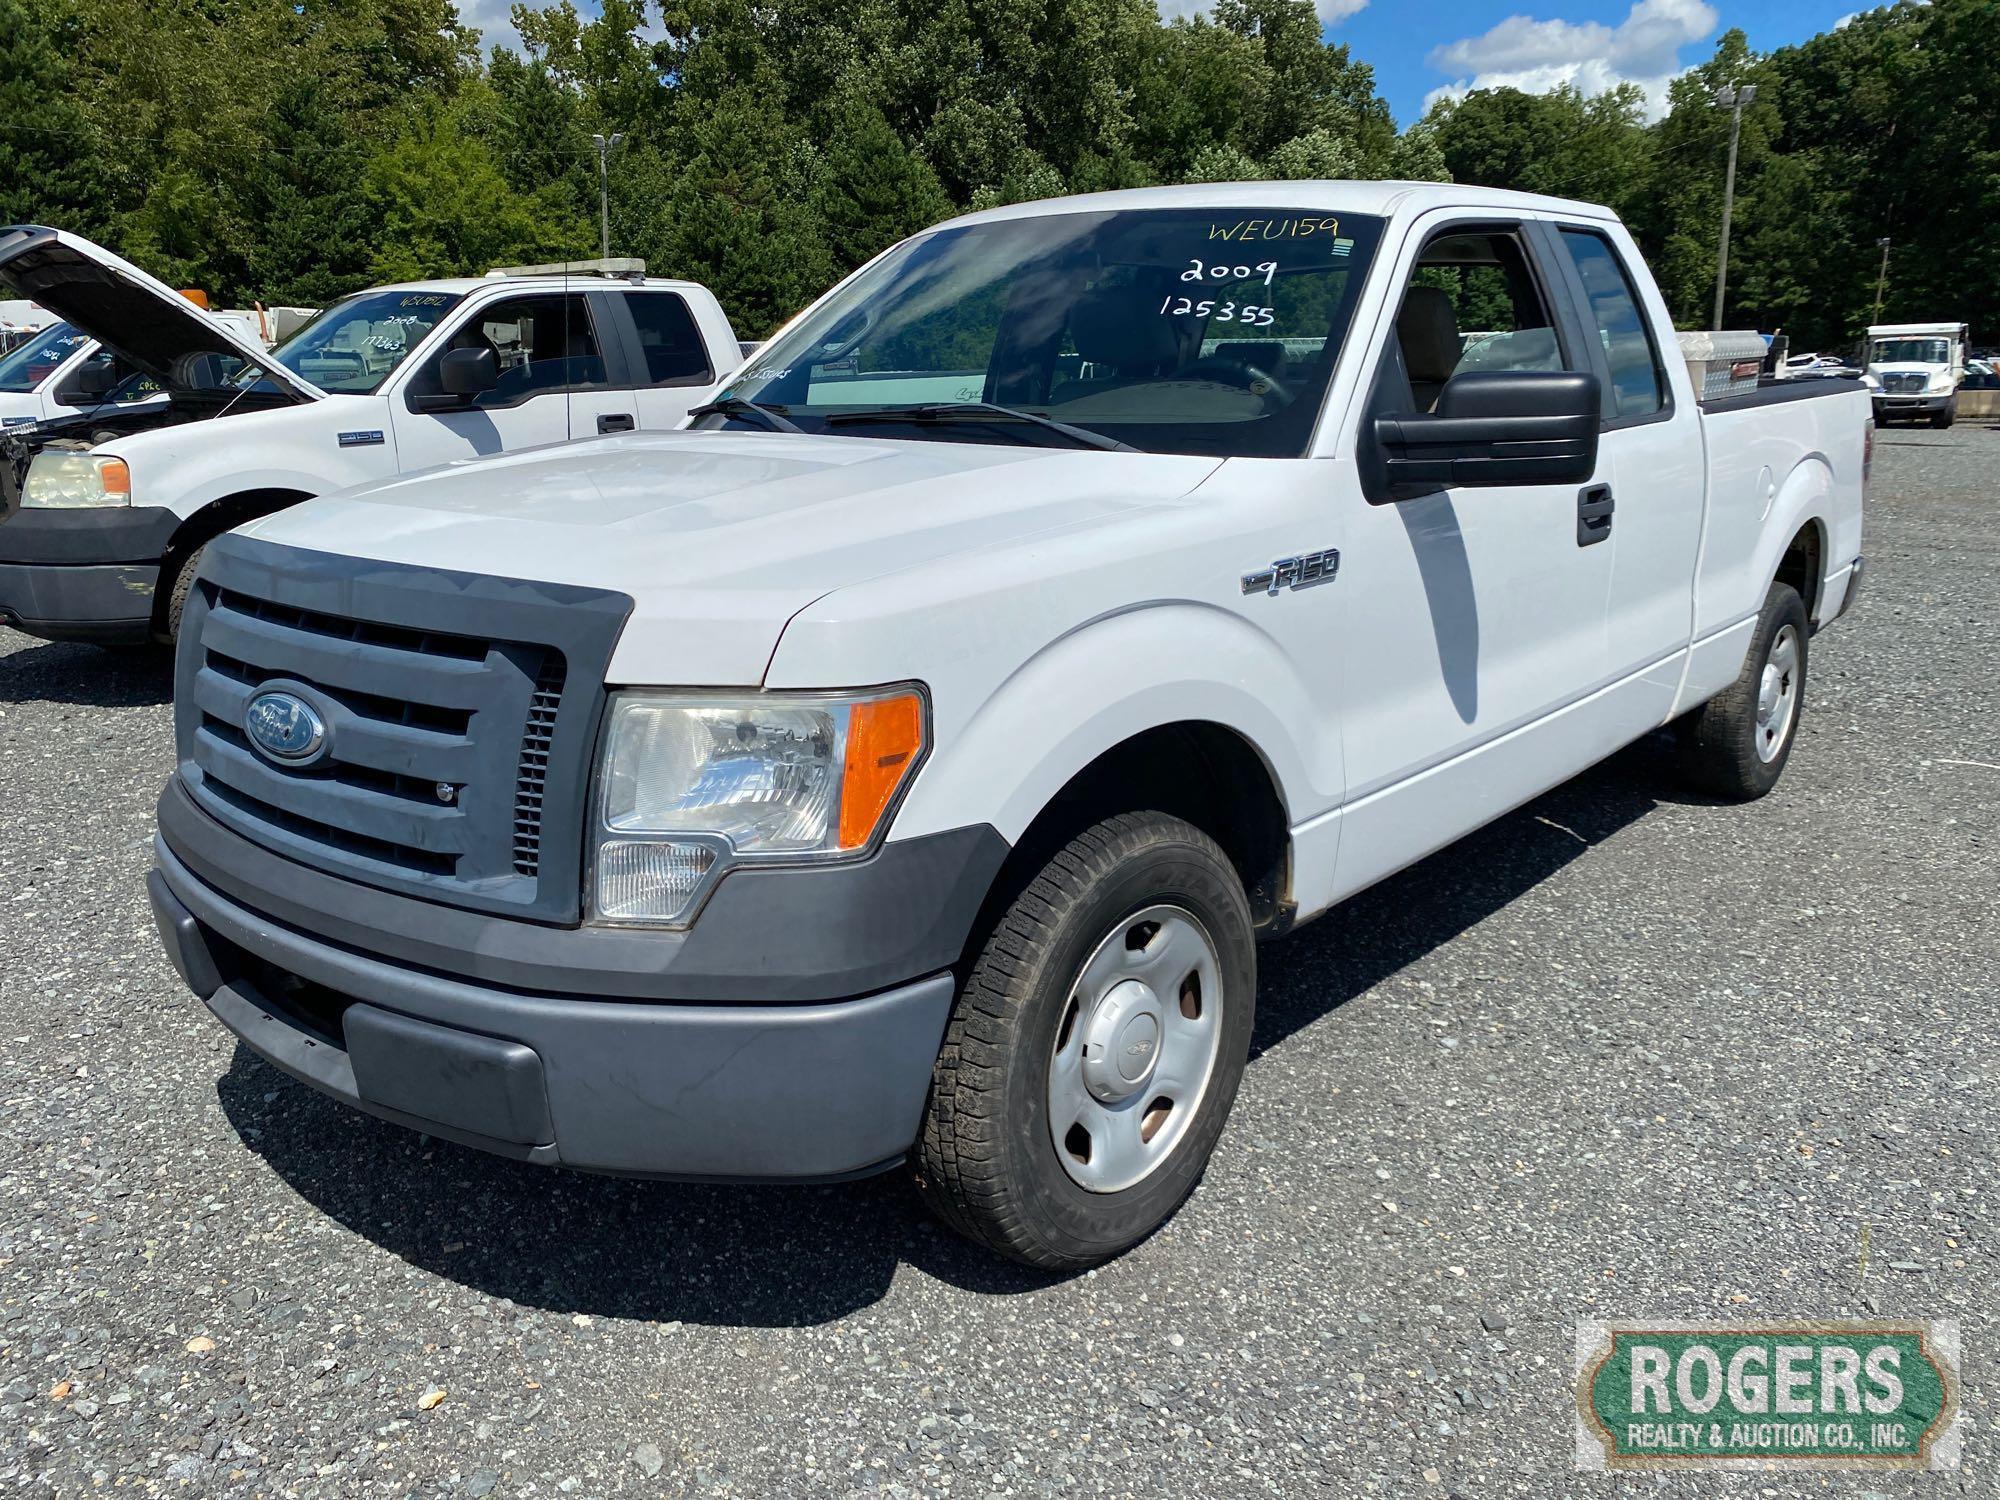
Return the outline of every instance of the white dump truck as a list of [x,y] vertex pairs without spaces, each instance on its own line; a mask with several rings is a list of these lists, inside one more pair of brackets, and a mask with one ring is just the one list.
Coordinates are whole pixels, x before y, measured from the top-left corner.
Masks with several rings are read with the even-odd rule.
[[1877,325],[1869,327],[1865,369],[1877,423],[1885,425],[1897,421],[1927,422],[1935,428],[1949,428],[1957,417],[1957,393],[1965,378],[1970,326],[1964,323],[1933,322]]

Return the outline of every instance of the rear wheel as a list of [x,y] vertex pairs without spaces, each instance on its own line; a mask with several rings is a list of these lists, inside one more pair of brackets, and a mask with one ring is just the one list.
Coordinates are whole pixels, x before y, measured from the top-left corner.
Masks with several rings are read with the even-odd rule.
[[1726,691],[1684,718],[1678,728],[1683,764],[1692,782],[1703,791],[1728,800],[1747,801],[1764,796],[1777,784],[1795,741],[1806,688],[1808,624],[1805,608],[1796,590],[1786,583],[1772,583],[1738,679]]
[[947,1029],[913,1166],[925,1200],[956,1230],[1014,1259],[1047,1269],[1076,1269],[1105,1261],[1151,1233],[1176,1209],[1199,1179],[1229,1113],[1245,1065],[1254,1015],[1255,956],[1251,912],[1239,875],[1218,846],[1194,826],[1163,814],[1143,813],[1110,818],[1073,839],[1047,863],[1000,919],[968,976]]

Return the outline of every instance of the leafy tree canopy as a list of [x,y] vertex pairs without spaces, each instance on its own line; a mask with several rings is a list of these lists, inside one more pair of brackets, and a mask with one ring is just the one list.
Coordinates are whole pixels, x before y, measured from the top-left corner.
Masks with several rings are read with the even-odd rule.
[[1732,325],[1788,326],[1803,345],[1842,347],[1872,313],[1881,237],[1895,240],[1884,315],[1965,317],[1989,329],[2000,323],[2000,126],[2000,0],[1936,0],[1875,10],[1799,46],[1760,56],[1731,31],[1710,59],[1674,84],[1666,118],[1649,123],[1638,91],[1473,92],[1399,134],[1366,63],[1324,40],[1312,0],[1214,0],[1205,14],[1163,21],[1154,0],[604,0],[586,12],[573,0],[514,5],[519,47],[482,50],[448,0],[0,0],[0,222],[49,221],[93,235],[177,284],[200,286],[225,302],[320,303],[373,281],[596,253],[600,137],[621,136],[606,173],[612,251],[713,283],[746,336],[763,335],[839,275],[897,239],[955,211],[1065,193],[1162,183],[1335,177],[1461,180],[1609,203],[1635,228],[1678,318],[1704,324],[1712,294],[1729,118],[1711,99],[1718,84],[1759,84],[1743,123],[1729,306]]

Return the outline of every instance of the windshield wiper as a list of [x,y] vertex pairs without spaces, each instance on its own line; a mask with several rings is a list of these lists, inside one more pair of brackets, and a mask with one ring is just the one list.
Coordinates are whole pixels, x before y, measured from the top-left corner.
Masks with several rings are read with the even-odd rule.
[[1138,452],[1133,446],[1096,432],[1032,412],[983,401],[970,401],[836,411],[824,418],[828,425],[868,421],[944,422],[964,418],[996,418],[1029,424],[1060,434],[1078,445],[1108,451]]
[[785,415],[785,408],[764,405],[739,397],[724,396],[692,409],[688,416],[698,419],[714,415],[729,417],[750,417],[760,420],[773,430],[796,433],[805,431]]

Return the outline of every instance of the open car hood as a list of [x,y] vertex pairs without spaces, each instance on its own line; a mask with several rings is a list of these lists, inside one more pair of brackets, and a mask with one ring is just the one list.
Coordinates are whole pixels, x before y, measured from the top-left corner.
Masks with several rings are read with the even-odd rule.
[[0,229],[0,286],[13,296],[29,299],[98,340],[174,392],[201,388],[184,363],[201,355],[218,355],[250,363],[284,394],[299,402],[319,399],[325,394],[163,283],[94,243],[63,231],[32,225]]

